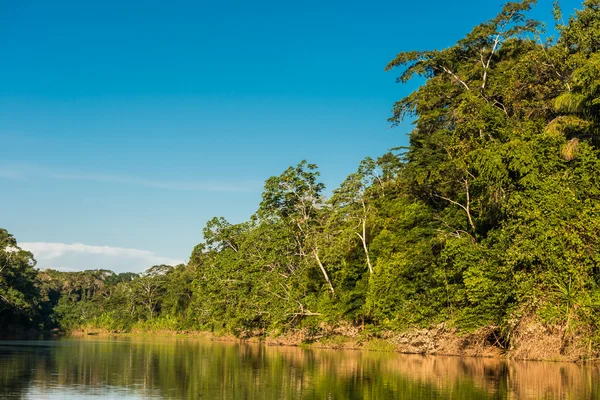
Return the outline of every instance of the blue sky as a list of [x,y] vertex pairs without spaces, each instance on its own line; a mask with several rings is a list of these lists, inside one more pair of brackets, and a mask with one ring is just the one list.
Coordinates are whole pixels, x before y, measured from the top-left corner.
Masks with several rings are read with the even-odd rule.
[[[391,129],[387,121],[393,102],[408,94],[416,86],[395,84],[395,75],[382,70],[398,51],[448,47],[478,23],[493,17],[504,2],[472,0],[414,2],[392,1],[183,1],[0,1],[0,74],[3,78],[0,87],[0,184],[2,188],[0,224],[36,255],[40,267],[71,269],[105,268],[140,271],[155,263],[185,261],[196,243],[201,242],[204,223],[214,216],[224,216],[232,222],[241,222],[257,209],[264,180],[305,159],[320,166],[323,180],[331,190],[356,168],[364,156],[376,157],[392,147],[406,144],[409,125]],[[541,0],[534,17],[550,21],[551,0]],[[580,5],[580,1],[562,1],[566,13]]]

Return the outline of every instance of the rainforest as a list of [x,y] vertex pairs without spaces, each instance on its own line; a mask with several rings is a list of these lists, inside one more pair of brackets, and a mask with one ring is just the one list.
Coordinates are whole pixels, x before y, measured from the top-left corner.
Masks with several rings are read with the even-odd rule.
[[[143,273],[114,273],[105,269],[70,272],[36,269],[34,255],[22,249],[8,230],[0,229],[0,330],[4,336],[19,336],[34,332],[210,332],[217,335],[303,342],[324,342],[386,343],[398,350],[455,354],[475,346],[522,358],[586,360],[599,357],[600,348],[600,0],[586,0],[574,15],[563,15],[558,2],[554,7],[554,27],[527,18],[536,1],[507,2],[496,17],[473,28],[469,34],[448,49],[401,52],[384,67],[402,84],[415,79],[421,86],[393,105],[389,124],[413,123],[409,147],[395,148],[377,158],[365,158],[338,188],[327,189],[320,180],[318,166],[304,160],[267,179],[256,212],[244,223],[231,223],[219,216],[206,223],[203,240],[192,250],[187,263],[174,266],[156,264]],[[457,337],[460,343],[451,348],[435,342]],[[435,338],[424,346],[422,336]]]

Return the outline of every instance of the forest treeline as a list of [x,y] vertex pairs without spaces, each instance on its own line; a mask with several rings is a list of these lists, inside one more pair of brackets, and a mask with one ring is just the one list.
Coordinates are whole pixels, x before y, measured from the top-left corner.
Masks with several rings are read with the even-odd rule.
[[217,217],[206,223],[203,242],[195,247],[186,266],[155,266],[141,274],[117,274],[103,270],[79,272],[36,271],[32,254],[18,248],[15,238],[0,230],[0,329],[18,324],[67,330],[90,326],[120,332],[138,329],[204,330],[240,334],[275,334],[298,328],[316,329],[345,322],[375,333],[443,323],[466,331],[492,326],[500,344],[509,346],[514,330],[524,321],[536,321],[559,330],[564,341],[583,340],[592,348],[600,348],[600,46],[600,0],[587,0],[572,16],[563,16],[557,3],[554,9],[556,35],[548,37],[542,24],[527,17],[534,0],[507,3],[495,18],[479,25],[453,46],[443,50],[401,52],[385,68],[398,74],[399,83],[419,78],[422,86],[393,105],[392,125],[408,120],[414,122],[409,147],[394,149],[376,159],[366,158],[346,180],[327,197],[316,166],[304,161],[267,180],[257,212],[247,221],[236,225]]

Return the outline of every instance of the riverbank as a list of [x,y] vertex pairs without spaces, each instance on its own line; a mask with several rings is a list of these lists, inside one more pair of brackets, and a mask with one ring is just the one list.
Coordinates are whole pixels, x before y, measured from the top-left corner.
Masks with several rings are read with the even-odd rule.
[[201,331],[183,331],[163,329],[155,330],[133,330],[127,333],[95,328],[79,329],[68,333],[73,336],[143,337],[148,336],[196,338],[214,341],[255,343],[262,343],[268,346],[293,346],[311,348],[398,352],[396,353],[470,357],[501,358],[517,360],[575,362],[589,362],[598,360],[598,352],[593,350],[577,337],[567,337],[563,329],[546,326],[540,323],[528,322],[514,331],[510,345],[504,343],[497,328],[488,326],[468,333],[442,324],[425,329],[412,329],[402,332],[384,331],[375,335],[369,334],[357,327],[349,325],[339,325],[335,327],[322,326],[319,330],[297,329],[279,333],[247,332],[238,336],[228,333],[220,333]]

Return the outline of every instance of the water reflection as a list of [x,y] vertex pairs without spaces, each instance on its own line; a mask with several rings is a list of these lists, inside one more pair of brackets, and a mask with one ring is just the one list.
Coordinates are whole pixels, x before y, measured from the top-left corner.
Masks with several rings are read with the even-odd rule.
[[572,364],[510,362],[488,359],[465,359],[448,357],[408,356],[390,353],[314,350],[298,348],[278,348],[253,345],[211,342],[191,339],[161,339],[85,339],[25,342],[0,342],[0,399],[85,399],[89,398],[142,399],[377,399],[600,399],[600,371],[598,367]]

